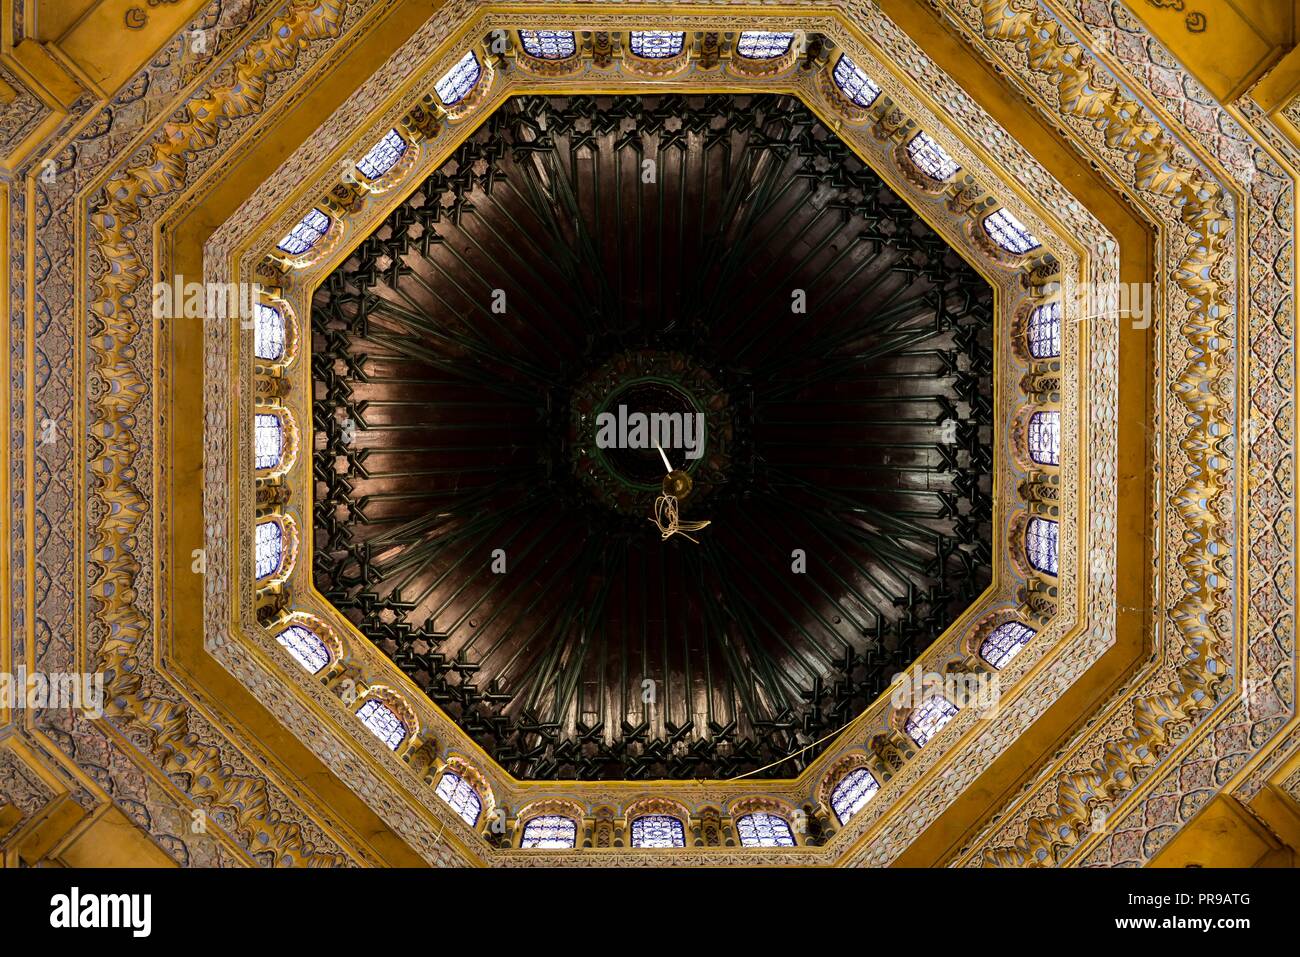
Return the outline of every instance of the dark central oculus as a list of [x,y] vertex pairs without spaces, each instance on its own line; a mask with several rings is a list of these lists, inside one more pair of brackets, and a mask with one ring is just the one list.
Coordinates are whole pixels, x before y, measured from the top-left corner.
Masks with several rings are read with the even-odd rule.
[[672,467],[688,472],[696,485],[688,502],[683,502],[683,514],[726,482],[735,429],[728,399],[714,376],[699,363],[682,353],[640,348],[619,353],[577,384],[572,398],[568,437],[575,476],[600,502],[622,514],[649,516],[666,470],[654,442],[659,440]]
[[[323,595],[507,771],[521,778],[727,778],[744,772],[793,778],[819,751],[808,746],[851,722],[984,590],[991,578],[993,294],[985,281],[798,100],[786,96],[581,96],[509,98],[359,244],[316,290],[312,305],[314,581]],[[639,412],[705,415],[702,457],[669,449],[670,461],[692,474],[682,518],[712,521],[695,542],[662,538],[650,517],[663,467],[654,449],[598,448],[596,416],[621,404]]]

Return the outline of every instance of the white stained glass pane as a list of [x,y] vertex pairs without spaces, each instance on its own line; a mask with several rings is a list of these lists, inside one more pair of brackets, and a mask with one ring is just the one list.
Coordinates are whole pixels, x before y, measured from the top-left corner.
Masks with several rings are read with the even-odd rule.
[[1036,632],[1021,622],[1008,622],[999,626],[985,639],[980,648],[980,656],[995,669],[1001,669],[1026,645]]
[[576,822],[568,817],[553,815],[545,815],[530,819],[526,822],[521,843],[521,848],[574,848],[576,844]]
[[272,521],[267,521],[256,525],[255,553],[255,565],[256,577],[260,579],[272,574],[280,568],[283,555],[283,533],[279,523]]
[[833,76],[837,85],[847,98],[860,107],[869,107],[880,94],[881,90],[847,55],[841,54],[834,67]]
[[330,230],[331,218],[318,209],[313,208],[278,244],[278,248],[291,255],[300,255],[310,250]]
[[1060,333],[1061,329],[1060,310],[1060,303],[1055,301],[1038,307],[1031,313],[1027,333],[1030,354],[1036,358],[1046,358],[1059,356],[1061,348]]
[[283,315],[278,309],[258,302],[255,306],[254,353],[259,358],[269,360],[279,360],[284,354],[286,341],[285,320]]
[[1034,462],[1041,464],[1059,465],[1060,429],[1060,411],[1035,412],[1029,420],[1027,437],[1030,456]]
[[436,790],[437,794],[468,824],[472,827],[476,825],[481,811],[481,800],[472,785],[454,772],[448,771],[442,777]]
[[764,812],[757,812],[740,817],[736,822],[736,830],[743,847],[794,847],[795,843],[792,831],[787,821],[782,817]]
[[960,169],[960,165],[934,140],[924,132],[919,132],[912,138],[907,147],[910,158],[926,175],[937,181],[947,180]]
[[461,101],[473,88],[481,76],[481,68],[475,53],[471,50],[435,84],[436,93],[445,105],[450,106]]
[[845,824],[879,791],[879,784],[866,768],[858,768],[849,772],[836,786],[831,797],[831,805],[841,825]]
[[746,31],[742,31],[737,42],[737,53],[744,58],[760,60],[780,57],[788,51],[794,37],[794,32]]
[[268,469],[279,465],[282,457],[284,444],[283,427],[279,416],[272,414],[256,414],[255,419],[255,468],[260,469]]
[[396,750],[405,738],[407,733],[406,727],[393,711],[378,700],[370,699],[365,702],[357,712],[357,716],[368,729],[391,750]]
[[631,846],[637,848],[679,848],[685,846],[683,823],[679,819],[671,815],[652,814],[639,817],[632,822],[632,831]]
[[556,60],[570,58],[576,51],[575,33],[568,31],[548,31],[520,30],[519,33],[524,50],[530,56],[541,59]]
[[308,628],[300,625],[292,625],[276,636],[279,643],[310,673],[317,674],[330,663],[330,654],[324,642]]
[[906,732],[918,746],[923,746],[939,732],[958,711],[957,707],[940,695],[934,695],[924,701],[914,709],[905,726]]
[[1058,537],[1059,527],[1056,521],[1038,518],[1034,518],[1029,521],[1026,531],[1026,551],[1028,560],[1033,567],[1048,574],[1056,575],[1058,571]]
[[390,170],[406,152],[407,144],[404,138],[395,130],[390,130],[380,142],[375,145],[357,165],[358,170],[366,177],[373,180],[379,178]]
[[1027,227],[1003,207],[983,219],[983,226],[987,234],[1001,247],[1015,254],[1022,254],[1039,247],[1042,243],[1029,232]]
[[678,55],[684,47],[685,32],[661,31],[631,31],[631,49],[636,56],[657,59],[668,58]]

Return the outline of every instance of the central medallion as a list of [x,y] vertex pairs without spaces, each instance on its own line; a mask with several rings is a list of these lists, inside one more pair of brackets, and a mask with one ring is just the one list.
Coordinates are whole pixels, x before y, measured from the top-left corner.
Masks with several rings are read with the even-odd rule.
[[691,476],[694,488],[686,509],[726,482],[735,429],[729,400],[713,375],[697,362],[681,353],[645,349],[620,352],[578,383],[572,394],[568,435],[569,456],[578,480],[601,502],[619,513],[645,515],[659,492],[666,471],[664,460]]

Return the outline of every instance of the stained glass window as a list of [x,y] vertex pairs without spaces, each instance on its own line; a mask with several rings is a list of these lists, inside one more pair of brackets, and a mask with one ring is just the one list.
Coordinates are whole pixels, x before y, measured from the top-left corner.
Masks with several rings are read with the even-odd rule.
[[757,812],[740,817],[734,824],[743,847],[793,847],[795,843],[792,831],[787,821],[782,817],[764,812]]
[[436,792],[470,827],[476,826],[481,810],[481,800],[473,786],[466,780],[452,771],[447,771],[440,780]]
[[272,414],[256,414],[255,419],[255,468],[260,469],[273,468],[280,463],[283,451],[283,427],[279,416]]
[[918,132],[910,141],[907,148],[910,158],[926,175],[937,181],[946,180],[956,173],[961,167],[936,141],[924,132]]
[[1060,303],[1055,301],[1035,308],[1030,316],[1027,333],[1029,350],[1034,358],[1046,358],[1059,356],[1061,349],[1061,330]]
[[576,846],[576,822],[571,818],[554,815],[544,815],[529,819],[525,824],[521,844],[521,848],[572,848]]
[[365,702],[357,712],[357,716],[368,729],[391,750],[396,750],[405,738],[407,733],[406,727],[391,709],[376,699],[370,699]]
[[1022,254],[1038,248],[1041,244],[1016,217],[1002,207],[983,219],[983,226],[987,234],[1001,247],[1015,254]]
[[254,345],[254,353],[259,358],[269,360],[279,360],[284,354],[286,338],[285,318],[277,308],[258,302],[255,306]]
[[835,787],[831,796],[831,805],[841,825],[845,824],[879,791],[879,784],[867,769],[859,767],[847,773]]
[[407,148],[406,140],[395,130],[390,130],[362,159],[357,165],[362,174],[372,180],[377,179],[389,171],[405,153]]
[[471,50],[435,84],[435,91],[445,105],[450,106],[461,101],[473,88],[481,76],[481,68],[475,53]]
[[1026,551],[1029,562],[1036,569],[1054,575],[1058,574],[1058,522],[1051,520],[1033,517],[1029,522],[1026,531]]
[[1033,461],[1040,464],[1059,465],[1060,425],[1060,411],[1043,411],[1032,414],[1028,424],[1028,448]]
[[576,53],[576,44],[573,32],[567,31],[548,31],[520,30],[519,33],[524,50],[529,55],[536,58],[552,60],[566,59]]
[[1036,632],[1028,626],[1018,622],[1007,622],[994,629],[981,645],[979,655],[995,669],[1001,669],[1026,645]]
[[318,209],[314,208],[277,244],[279,249],[291,255],[300,255],[310,250],[330,230],[331,218]]
[[737,42],[737,52],[741,57],[759,60],[780,57],[788,51],[794,37],[794,32],[746,31],[742,31]]
[[255,565],[256,577],[260,579],[272,574],[280,568],[283,555],[283,531],[276,521],[267,521],[256,525],[255,554]]
[[933,695],[925,700],[913,710],[905,725],[906,732],[918,746],[923,746],[937,734],[957,713],[957,707],[941,695]]
[[836,83],[845,96],[858,106],[869,107],[880,94],[881,90],[847,55],[841,54],[833,70],[833,76]]
[[655,30],[653,31],[631,31],[631,51],[638,57],[657,59],[669,58],[678,55],[684,48],[685,32]]
[[308,628],[300,625],[292,625],[276,636],[279,643],[306,669],[313,674],[318,673],[330,663],[330,654],[324,642]]
[[632,823],[631,846],[637,848],[677,848],[685,846],[684,829],[681,820],[671,815],[651,814],[636,818]]

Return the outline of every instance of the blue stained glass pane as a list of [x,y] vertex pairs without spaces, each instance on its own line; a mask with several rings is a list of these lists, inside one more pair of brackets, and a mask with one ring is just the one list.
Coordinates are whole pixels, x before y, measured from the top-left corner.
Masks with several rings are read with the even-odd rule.
[[255,552],[255,572],[258,579],[269,576],[280,568],[283,555],[283,533],[279,524],[274,521],[267,521],[256,525]]
[[961,168],[941,146],[924,132],[920,132],[908,143],[908,153],[915,164],[928,176],[938,181],[946,180]]
[[999,246],[1017,255],[1029,252],[1042,245],[1015,216],[1004,208],[997,210],[985,218],[983,224],[985,231]]
[[365,155],[356,167],[369,179],[377,179],[390,170],[406,152],[407,144],[404,138],[395,130],[390,130],[388,134]]
[[1026,645],[1036,632],[1023,623],[1009,622],[999,626],[985,639],[980,648],[980,656],[995,669],[1001,669]]
[[272,414],[256,414],[255,419],[255,468],[260,469],[273,468],[280,463],[283,451],[283,428],[279,416]]
[[669,58],[678,55],[684,49],[685,32],[661,31],[631,31],[631,51],[638,57],[657,59]]
[[1034,358],[1046,358],[1060,356],[1061,342],[1060,302],[1052,302],[1035,308],[1030,317],[1027,333],[1030,353]]
[[745,58],[759,60],[780,57],[787,52],[794,37],[794,32],[746,31],[742,31],[737,42],[737,54]]
[[318,209],[313,208],[278,244],[278,248],[291,255],[300,255],[311,249],[329,231],[331,224],[331,218]]
[[845,824],[879,791],[879,784],[866,768],[857,768],[847,773],[836,786],[831,796],[831,805],[841,825]]
[[782,817],[764,812],[757,812],[738,818],[735,826],[742,845],[746,847],[794,847],[795,843],[792,831],[787,821]]
[[934,695],[922,702],[912,713],[905,725],[905,730],[918,746],[923,746],[939,732],[958,711],[957,707],[940,695]]
[[461,101],[473,88],[481,76],[481,68],[474,51],[470,51],[435,84],[436,93],[445,105],[450,106]]
[[1038,518],[1031,518],[1026,529],[1026,551],[1028,560],[1034,568],[1052,575],[1058,574],[1058,539],[1059,527],[1056,521]]
[[1027,444],[1032,460],[1040,464],[1059,465],[1060,427],[1060,411],[1035,412],[1031,417],[1028,426]]
[[276,636],[279,643],[306,669],[313,674],[318,673],[330,663],[330,654],[324,642],[308,628],[300,625],[292,625]]
[[357,711],[357,715],[365,726],[391,750],[397,750],[408,733],[406,727],[393,711],[378,700],[370,699]]
[[472,785],[455,772],[448,771],[442,777],[436,790],[437,794],[471,827],[475,826],[481,812],[481,800]]
[[255,306],[254,352],[257,357],[268,360],[278,360],[284,355],[286,336],[284,317],[278,309],[258,302]]
[[847,55],[841,54],[833,70],[833,77],[837,85],[847,98],[857,105],[863,107],[869,107],[880,94],[881,90]]
[[564,59],[573,56],[576,51],[575,33],[568,31],[548,31],[520,30],[519,33],[525,53],[535,58],[553,60]]
[[532,818],[526,822],[521,843],[521,848],[572,848],[576,846],[576,822],[570,818],[556,815],[544,815]]
[[670,815],[651,814],[638,817],[632,823],[632,833],[631,846],[638,848],[679,848],[685,846],[683,823],[677,818]]

